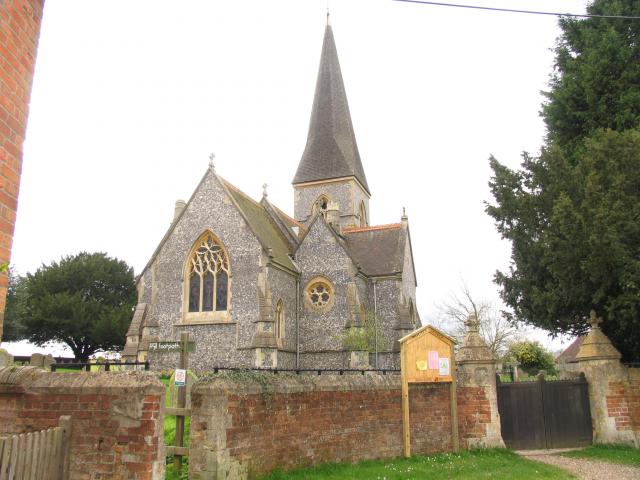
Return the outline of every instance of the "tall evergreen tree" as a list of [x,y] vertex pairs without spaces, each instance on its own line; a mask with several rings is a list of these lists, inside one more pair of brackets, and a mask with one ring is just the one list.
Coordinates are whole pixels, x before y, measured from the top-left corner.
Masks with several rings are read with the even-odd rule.
[[[628,361],[640,361],[640,130],[640,20],[590,18],[561,20],[562,34],[556,50],[556,66],[542,113],[548,128],[547,142],[538,158],[524,154],[520,171],[511,170],[494,159],[490,160],[494,175],[490,183],[495,202],[486,209],[495,220],[499,232],[512,243],[512,262],[508,272],[497,272],[495,280],[502,288],[502,298],[513,310],[514,319],[560,333],[584,333],[587,329],[588,312],[593,308],[604,318],[603,329]],[[595,0],[587,9],[594,14],[640,16],[640,3],[629,0]]]
[[48,266],[43,266],[33,274],[29,274],[26,283],[26,310],[23,322],[27,338],[38,345],[53,341],[63,342],[71,348],[77,360],[85,361],[94,353],[122,348],[136,298],[133,269],[124,262],[110,257],[103,253],[83,253],[73,256],[69,256]]

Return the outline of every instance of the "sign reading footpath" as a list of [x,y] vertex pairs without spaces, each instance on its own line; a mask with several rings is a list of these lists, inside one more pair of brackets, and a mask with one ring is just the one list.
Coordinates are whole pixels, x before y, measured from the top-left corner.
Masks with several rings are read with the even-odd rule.
[[[165,353],[169,353],[180,352],[182,347],[180,341],[164,341],[160,342],[149,342],[149,352]],[[191,353],[195,352],[195,342],[187,342],[187,352]]]
[[401,353],[402,406],[403,414],[403,436],[405,457],[410,457],[409,388],[409,383],[449,383],[451,396],[452,442],[454,450],[458,451],[458,425],[454,352],[453,348],[455,341],[429,324],[419,329],[400,339]]

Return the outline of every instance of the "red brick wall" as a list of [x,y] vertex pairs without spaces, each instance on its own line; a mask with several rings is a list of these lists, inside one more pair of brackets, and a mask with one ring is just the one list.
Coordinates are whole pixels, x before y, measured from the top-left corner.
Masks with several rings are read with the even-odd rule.
[[487,424],[491,424],[491,406],[484,387],[458,387],[457,391],[458,409],[459,433],[461,440],[472,439],[479,439],[486,436]]
[[[376,376],[332,377],[327,376],[274,380],[274,385],[264,390],[249,381],[245,383],[217,379],[207,385],[197,385],[192,394],[192,405],[190,478],[208,478],[220,471],[233,472],[237,475],[248,474],[250,479],[278,467],[285,469],[327,462],[342,462],[399,457],[403,455],[401,391],[399,377]],[[427,454],[452,450],[449,384],[420,384],[410,386],[411,442],[412,454]],[[464,388],[459,390],[460,438],[484,436],[484,424],[490,421],[489,403],[482,388]]]
[[[15,223],[22,161],[22,150],[27,123],[28,109],[44,0],[1,0],[0,5],[0,264],[9,263]],[[2,321],[4,316],[7,281],[7,275],[3,273],[0,276],[0,339],[2,335]]]
[[617,431],[631,430],[632,428],[631,413],[629,407],[629,392],[627,386],[621,382],[609,382],[608,391],[606,398],[606,403],[609,417],[614,418]]
[[640,433],[640,368],[629,369],[629,405],[632,427],[634,431]]
[[[59,373],[35,372],[29,367],[0,370],[0,434],[29,432],[56,426],[61,415],[72,415],[71,456],[70,474],[73,480],[114,479],[151,480],[164,478],[165,455],[163,429],[164,386],[156,379],[140,373],[123,374],[119,373]],[[16,373],[22,378],[15,379]]]

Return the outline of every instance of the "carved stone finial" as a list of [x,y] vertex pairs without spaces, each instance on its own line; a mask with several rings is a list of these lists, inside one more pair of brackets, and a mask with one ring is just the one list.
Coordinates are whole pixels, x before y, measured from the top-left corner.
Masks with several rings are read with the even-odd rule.
[[208,158],[209,158],[209,167],[211,170],[215,170],[215,168],[214,161],[216,157],[214,153],[211,153]]
[[468,332],[472,332],[477,333],[479,332],[479,323],[480,323],[475,314],[476,313],[470,313],[466,321],[465,320],[465,325],[467,328]]
[[263,191],[263,198],[266,198],[268,196],[267,189],[268,185],[269,184],[265,183],[262,185]]
[[603,321],[601,317],[597,317],[595,310],[591,310],[590,313],[590,317],[588,322],[591,326],[592,329],[599,329],[600,325]]

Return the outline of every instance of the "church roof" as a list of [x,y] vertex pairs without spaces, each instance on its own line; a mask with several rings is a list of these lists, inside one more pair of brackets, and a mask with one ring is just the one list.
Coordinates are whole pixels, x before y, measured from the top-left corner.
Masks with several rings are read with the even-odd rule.
[[343,229],[342,234],[345,239],[347,247],[353,259],[358,263],[365,274],[371,276],[383,276],[396,274],[403,271],[404,256],[407,232],[400,224],[385,225],[368,227]]
[[[289,256],[293,251],[294,247],[289,244],[265,208],[225,179],[207,169],[207,171],[194,191],[186,206],[177,218],[172,223],[147,263],[138,277],[142,275],[153,263],[177,225],[180,219],[186,211],[194,196],[209,174],[213,174],[220,182],[226,190],[262,246],[266,249],[271,247],[273,255],[273,260],[277,263],[293,272],[299,272]],[[287,225],[298,223],[285,214],[274,206]]]
[[259,204],[243,192],[233,185],[220,177],[218,177],[224,184],[252,230],[264,248],[271,248],[273,256],[273,260],[282,266],[296,273],[297,269],[289,256],[291,249],[288,242],[279,231],[278,228],[263,205]]
[[369,189],[359,153],[350,114],[335,43],[331,26],[327,25],[325,32],[306,146],[293,181],[293,185],[307,182],[354,176],[369,194]]
[[575,362],[576,358],[581,346],[583,341],[586,337],[586,335],[581,335],[576,338],[562,353],[558,355],[555,359],[556,363],[571,363]]

